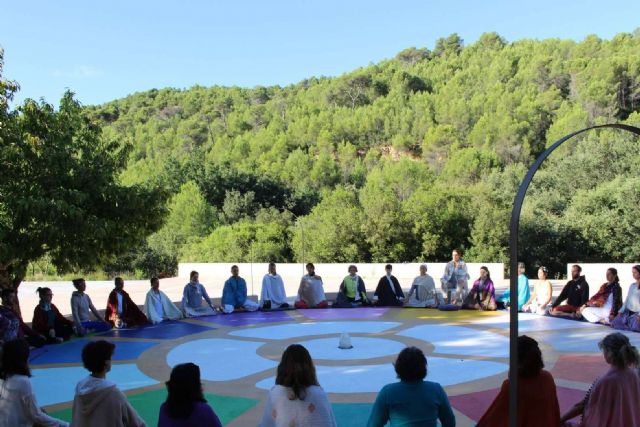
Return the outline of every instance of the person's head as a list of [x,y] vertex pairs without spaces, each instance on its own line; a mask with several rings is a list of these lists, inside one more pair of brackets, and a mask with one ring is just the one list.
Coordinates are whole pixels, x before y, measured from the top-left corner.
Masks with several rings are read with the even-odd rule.
[[524,262],[519,262],[518,265],[518,274],[524,274],[526,270]]
[[72,280],[73,285],[77,291],[84,292],[86,289],[86,283],[84,278],[77,278]]
[[28,364],[28,360],[30,352],[30,348],[28,342],[23,339],[16,339],[5,343],[2,348],[2,364],[0,368],[0,378],[5,379],[13,375],[20,375],[31,376],[31,372]]
[[276,274],[276,264],[272,262],[270,262],[268,266],[268,270],[269,274],[274,275]]
[[351,276],[354,276],[357,272],[358,270],[356,266],[355,265],[351,265],[348,267],[348,271]]
[[480,269],[480,278],[486,280],[486,279],[490,279],[490,273],[487,267],[486,266],[482,266]]
[[85,345],[82,351],[82,360],[85,368],[94,375],[104,375],[111,370],[111,360],[116,346],[113,343],[103,340],[91,341]]
[[427,265],[425,264],[421,264],[419,268],[420,274],[421,275],[426,275],[427,273]]
[[582,270],[581,266],[580,266],[576,264],[571,266],[571,275],[574,280],[579,278]]
[[409,382],[421,381],[427,376],[427,361],[423,351],[416,347],[405,347],[399,354],[394,364],[394,368],[398,378],[402,381]]
[[608,283],[615,283],[619,282],[618,274],[617,269],[613,268],[608,268],[606,272],[606,278]]
[[150,284],[151,288],[155,291],[158,291],[160,286],[159,279],[156,277],[152,277],[150,280]]
[[41,302],[44,303],[51,303],[53,295],[53,294],[51,289],[47,287],[38,287],[36,291],[38,294]]
[[171,371],[170,378],[166,383],[168,394],[166,402],[166,406],[167,412],[170,418],[179,419],[185,419],[189,417],[193,411],[193,404],[198,401],[202,402],[206,402],[203,395],[199,366],[192,363],[177,364]]
[[233,265],[231,268],[231,273],[233,277],[237,277],[239,274],[239,267],[237,265]]
[[461,253],[459,249],[454,249],[452,252],[452,259],[454,262],[458,262],[461,258]]
[[538,270],[538,279],[541,280],[546,280],[548,277],[548,268],[544,266],[540,266]]
[[315,275],[315,267],[313,263],[307,263],[306,265],[306,269],[308,273],[308,275],[312,276]]
[[12,307],[15,305],[16,301],[16,293],[14,289],[8,288],[3,288],[1,292],[1,296],[2,302],[5,306]]
[[640,282],[640,265],[634,265],[632,268],[632,275],[635,281]]
[[291,344],[284,352],[281,360],[277,368],[276,385],[281,385],[292,389],[292,393],[289,397],[291,401],[297,399],[302,400],[306,397],[306,388],[313,385],[319,385],[317,380],[316,371],[313,362],[309,353],[305,347],[299,344]]
[[544,366],[540,349],[536,340],[525,335],[523,335],[518,337],[517,343],[518,347],[518,374],[522,377],[533,377],[538,375]]
[[631,344],[628,337],[622,333],[616,332],[608,335],[599,342],[599,346],[607,363],[615,367],[622,369],[640,366],[640,356],[636,347]]
[[191,271],[190,276],[190,281],[196,283],[198,282],[199,277],[199,273],[196,271]]
[[385,270],[387,275],[391,275],[392,271],[392,266],[391,264],[387,264],[385,267]]

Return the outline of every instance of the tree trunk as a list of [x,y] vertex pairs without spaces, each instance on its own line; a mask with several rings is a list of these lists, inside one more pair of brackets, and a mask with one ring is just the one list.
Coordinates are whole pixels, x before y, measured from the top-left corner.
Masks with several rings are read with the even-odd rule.
[[16,304],[12,308],[16,314],[22,318],[20,308],[18,294],[18,287],[23,280],[26,274],[27,263],[16,262],[14,263],[10,263],[0,264],[0,289],[11,289],[15,291],[16,295]]

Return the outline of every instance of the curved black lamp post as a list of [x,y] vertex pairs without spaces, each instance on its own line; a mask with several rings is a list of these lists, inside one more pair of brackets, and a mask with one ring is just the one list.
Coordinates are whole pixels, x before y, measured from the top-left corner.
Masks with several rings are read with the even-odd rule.
[[[518,280],[518,237],[520,213],[528,187],[538,169],[546,158],[564,142],[577,135],[593,129],[611,128],[627,131],[640,136],[640,128],[623,124],[605,124],[582,129],[565,136],[557,141],[543,152],[529,169],[519,188],[515,198],[510,223],[510,237],[509,241],[510,255],[510,291],[511,299],[517,298],[518,292],[517,288]],[[517,359],[518,311],[513,309],[515,304],[511,304],[510,317],[510,341],[509,398],[509,427],[517,427],[517,394],[518,380],[517,376],[518,366]]]

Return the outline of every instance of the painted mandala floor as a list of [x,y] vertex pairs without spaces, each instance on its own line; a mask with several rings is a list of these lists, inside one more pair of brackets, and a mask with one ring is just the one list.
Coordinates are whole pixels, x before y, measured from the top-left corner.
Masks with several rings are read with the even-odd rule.
[[[391,362],[405,345],[417,345],[427,354],[429,365],[428,379],[442,384],[449,395],[459,426],[472,426],[496,395],[508,369],[508,313],[440,312],[436,310],[360,308],[350,309],[303,310],[268,313],[242,313],[206,317],[130,330],[111,332],[33,351],[31,358],[33,373],[32,381],[39,403],[57,417],[69,419],[75,384],[86,375],[80,359],[81,348],[89,339],[109,339],[116,344],[113,367],[107,378],[117,383],[150,426],[156,426],[158,410],[166,395],[164,384],[173,365],[189,361],[200,364],[206,397],[225,426],[257,426],[267,391],[274,384],[275,368],[285,347],[293,343],[301,343],[308,348],[316,364],[320,383],[329,394],[339,426],[364,426],[377,391],[386,383],[396,381]],[[547,369],[555,376],[562,411],[580,400],[595,378],[607,370],[596,343],[611,330],[602,326],[530,315],[520,315],[520,330],[540,341]],[[354,349],[342,350],[337,348],[339,337],[344,332],[350,333]],[[640,334],[628,334],[633,343],[640,347]]]

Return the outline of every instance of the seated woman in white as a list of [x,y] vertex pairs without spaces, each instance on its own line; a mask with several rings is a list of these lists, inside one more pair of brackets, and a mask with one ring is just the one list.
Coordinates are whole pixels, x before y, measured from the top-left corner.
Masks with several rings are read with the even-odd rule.
[[261,307],[263,310],[288,308],[289,306],[286,299],[286,294],[283,281],[280,275],[276,274],[276,267],[275,263],[269,263],[269,273],[265,275],[262,282],[261,301]]
[[441,302],[435,287],[435,282],[432,276],[427,274],[427,264],[422,264],[419,269],[420,275],[415,278],[410,289],[405,307],[430,308],[437,308]]
[[265,427],[335,427],[336,423],[332,408],[327,396],[323,389],[319,386],[314,365],[310,355],[306,348],[299,344],[292,344],[284,352],[280,363],[277,368],[276,384],[270,391],[265,406],[260,426]]
[[538,271],[538,277],[539,281],[534,285],[534,289],[528,302],[523,306],[522,311],[541,315],[547,314],[547,305],[551,303],[552,297],[552,285],[548,278],[548,271],[547,267],[541,266]]
[[[198,271],[192,271],[190,275],[190,281],[184,288],[182,302],[182,308],[186,317],[196,317],[200,316],[213,315],[217,314],[209,297],[203,285],[198,282],[199,276]],[[207,305],[202,304],[203,298]]]
[[327,308],[329,305],[324,292],[322,278],[315,273],[315,266],[311,263],[307,263],[306,268],[308,273],[302,277],[296,300],[294,305],[296,309],[315,308]]
[[602,285],[596,294],[591,297],[576,313],[577,318],[583,318],[589,322],[596,323],[610,324],[616,316],[622,306],[622,292],[619,281],[617,269],[613,268],[609,268],[606,273],[607,282]]
[[150,281],[151,287],[146,296],[144,307],[144,312],[151,323],[156,324],[160,323],[165,320],[176,320],[184,317],[182,313],[164,293],[159,290],[159,278],[153,277]]

